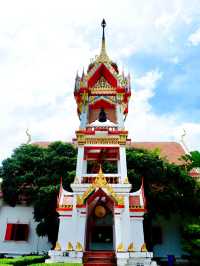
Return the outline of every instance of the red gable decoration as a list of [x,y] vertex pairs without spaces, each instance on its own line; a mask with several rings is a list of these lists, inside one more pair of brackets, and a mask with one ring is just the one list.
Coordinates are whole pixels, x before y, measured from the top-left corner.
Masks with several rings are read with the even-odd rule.
[[117,81],[115,77],[113,75],[104,64],[101,64],[94,74],[92,75],[88,81],[88,87],[93,87],[98,80],[103,76],[108,82],[111,86],[116,87],[117,87]]

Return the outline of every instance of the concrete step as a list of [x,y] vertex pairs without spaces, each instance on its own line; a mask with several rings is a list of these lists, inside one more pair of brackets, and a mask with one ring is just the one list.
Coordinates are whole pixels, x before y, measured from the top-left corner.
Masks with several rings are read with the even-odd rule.
[[116,257],[114,252],[110,251],[85,251],[83,257],[84,266],[93,266],[91,265],[100,266],[116,266]]

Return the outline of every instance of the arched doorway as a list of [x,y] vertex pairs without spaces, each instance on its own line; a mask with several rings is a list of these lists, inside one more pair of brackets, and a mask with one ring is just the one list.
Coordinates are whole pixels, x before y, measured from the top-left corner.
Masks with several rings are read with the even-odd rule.
[[112,251],[114,250],[114,215],[113,217],[114,204],[113,200],[101,189],[99,189],[91,195],[87,201],[87,217],[86,240],[86,250],[91,251],[99,251],[103,250]]

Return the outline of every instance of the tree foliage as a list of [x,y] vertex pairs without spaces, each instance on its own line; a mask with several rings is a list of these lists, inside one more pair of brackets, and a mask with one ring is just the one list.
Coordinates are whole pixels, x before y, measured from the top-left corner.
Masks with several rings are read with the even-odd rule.
[[194,168],[200,168],[200,152],[198,151],[193,151],[188,154],[184,154],[186,155],[182,156],[182,160],[183,159],[185,163],[184,164],[186,168],[188,171]]
[[[64,188],[71,191],[70,185],[75,177],[76,159],[77,150],[70,144],[56,142],[49,145],[47,149],[34,145],[23,145],[16,149],[11,157],[3,161],[2,168],[0,169],[3,180],[2,188],[4,196],[4,200],[12,206],[14,206],[19,202],[23,201],[34,206],[34,218],[38,222],[37,231],[39,236],[47,235],[52,243],[55,243],[57,237],[58,221],[58,215],[56,212],[56,200],[59,188],[60,178],[62,175]],[[186,169],[191,169],[187,160],[186,161],[187,167],[181,167],[170,163],[160,158],[158,150],[152,151],[148,151],[140,149],[127,149],[127,164],[129,181],[132,185],[134,191],[139,189],[141,185],[141,178],[144,178],[144,186],[147,202],[148,216],[151,218],[159,214],[168,217],[172,214],[179,212],[182,217],[198,217],[200,206],[199,187],[195,181],[188,175]],[[103,165],[104,172],[115,171],[116,166],[108,163]],[[184,230],[184,235],[188,237],[187,229],[188,222]],[[194,245],[199,246],[198,238]]]
[[19,203],[33,204],[34,208],[34,218],[39,223],[36,230],[39,236],[48,235],[49,240],[53,243],[55,243],[57,237],[58,219],[58,215],[56,212],[56,201],[61,177],[62,177],[64,186],[65,189],[70,190],[70,185],[75,177],[76,157],[76,150],[73,145],[60,142],[56,142],[49,145],[48,148],[43,148],[36,145],[23,145],[16,149],[11,157],[3,161],[1,170],[1,174],[3,178],[2,188],[5,201],[12,206],[14,206]]
[[[200,257],[200,251],[199,253],[200,247],[200,185],[199,180],[197,180],[195,192],[196,197],[195,198],[196,204],[198,207],[196,214],[189,216],[185,220],[185,222],[183,228],[183,246],[185,250],[186,251],[190,254],[193,261],[193,265],[199,265]],[[188,172],[192,170],[193,168],[200,169],[200,152],[198,151],[193,151],[188,154],[184,155],[182,158],[185,162],[184,167],[186,168]]]
[[199,204],[196,200],[196,187],[197,187],[196,183],[187,173],[184,169],[177,165],[168,162],[160,158],[157,152],[156,153],[148,151],[143,150],[139,150],[127,149],[127,160],[128,176],[134,190],[140,189],[141,181],[141,177],[144,177],[144,182],[145,194],[147,198],[147,207],[149,214],[153,217],[158,214],[160,214],[166,217],[172,213],[176,213],[178,212],[182,215],[194,214],[194,215],[198,212]]

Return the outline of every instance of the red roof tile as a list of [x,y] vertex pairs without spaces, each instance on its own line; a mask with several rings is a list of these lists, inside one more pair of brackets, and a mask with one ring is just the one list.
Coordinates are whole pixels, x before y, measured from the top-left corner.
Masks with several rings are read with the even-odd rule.
[[160,154],[162,158],[166,158],[168,161],[172,163],[181,164],[181,162],[179,159],[181,156],[185,154],[185,152],[183,148],[180,143],[174,142],[132,142],[132,143],[128,145],[128,147],[139,148],[149,150],[153,150],[158,149],[160,150]]
[[47,141],[40,141],[31,143],[32,145],[36,145],[40,147],[46,148],[53,142]]

